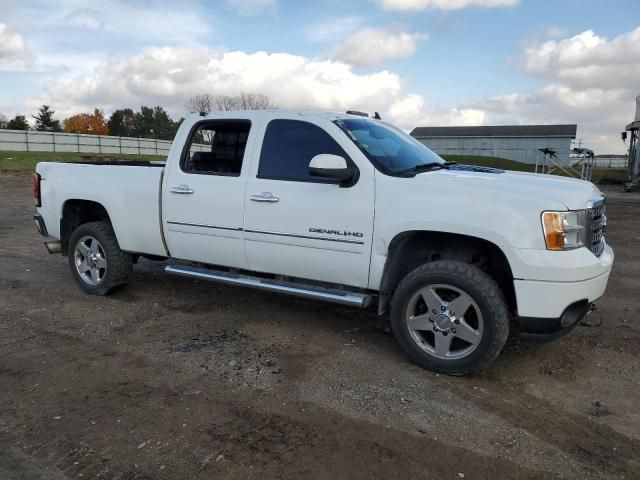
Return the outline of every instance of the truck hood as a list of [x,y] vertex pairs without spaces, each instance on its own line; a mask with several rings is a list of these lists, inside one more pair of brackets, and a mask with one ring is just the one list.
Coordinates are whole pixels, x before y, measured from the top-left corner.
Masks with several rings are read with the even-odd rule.
[[591,182],[561,176],[510,171],[487,172],[468,170],[458,170],[454,168],[450,170],[437,170],[416,175],[416,179],[430,183],[429,177],[447,183],[451,183],[456,190],[461,189],[478,193],[480,198],[489,194],[498,197],[503,197],[507,202],[510,196],[515,199],[524,200],[543,209],[565,208],[571,210],[585,209],[589,199],[602,196],[601,191]]

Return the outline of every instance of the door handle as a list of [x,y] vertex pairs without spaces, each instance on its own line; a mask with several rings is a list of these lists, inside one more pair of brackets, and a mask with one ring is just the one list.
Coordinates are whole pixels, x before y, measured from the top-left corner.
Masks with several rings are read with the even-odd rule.
[[181,194],[193,194],[195,190],[191,188],[187,185],[181,185],[179,186],[175,186],[170,188],[170,192],[172,193]]
[[263,192],[263,193],[249,196],[251,200],[256,202],[273,203],[279,202],[279,198],[275,196],[274,196],[269,192]]

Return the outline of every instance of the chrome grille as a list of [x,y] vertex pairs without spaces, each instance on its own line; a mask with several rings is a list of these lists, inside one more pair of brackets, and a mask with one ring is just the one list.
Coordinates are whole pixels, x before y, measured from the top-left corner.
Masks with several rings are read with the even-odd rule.
[[591,243],[589,247],[596,257],[601,255],[604,249],[605,243],[606,226],[607,222],[604,198],[601,202],[598,202],[588,210],[589,216],[589,220],[590,237]]

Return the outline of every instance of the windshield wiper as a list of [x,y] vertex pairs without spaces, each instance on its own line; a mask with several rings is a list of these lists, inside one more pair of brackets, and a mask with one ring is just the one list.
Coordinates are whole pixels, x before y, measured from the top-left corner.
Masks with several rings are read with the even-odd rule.
[[410,168],[404,169],[397,172],[399,174],[414,173],[418,173],[430,171],[434,169],[448,169],[452,165],[456,164],[456,162],[446,162],[442,163],[438,162],[431,162],[429,163],[416,165]]

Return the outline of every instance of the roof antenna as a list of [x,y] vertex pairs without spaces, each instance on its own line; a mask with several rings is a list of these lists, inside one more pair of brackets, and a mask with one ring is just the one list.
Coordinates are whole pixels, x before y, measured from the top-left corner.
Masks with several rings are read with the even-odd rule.
[[381,120],[381,116],[380,115],[377,111],[376,113],[375,111],[374,116],[373,118],[376,119]]
[[204,111],[200,111],[199,114],[202,117],[204,117],[208,114]]

